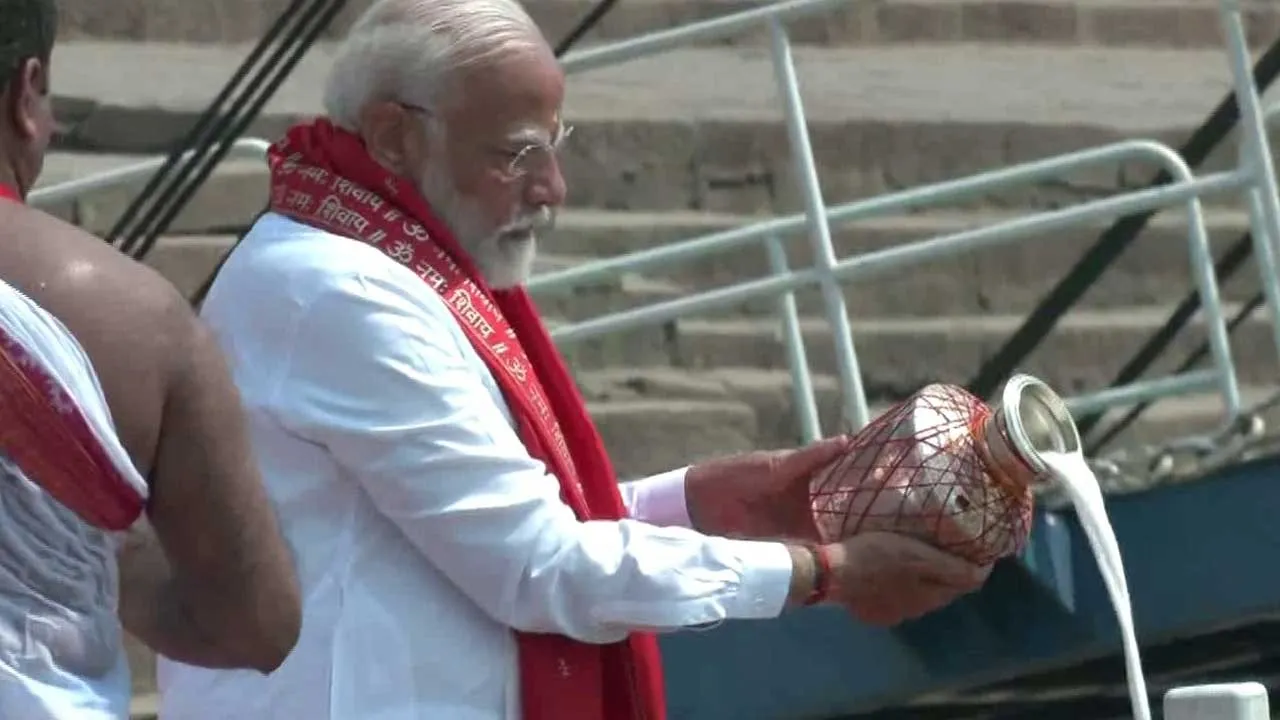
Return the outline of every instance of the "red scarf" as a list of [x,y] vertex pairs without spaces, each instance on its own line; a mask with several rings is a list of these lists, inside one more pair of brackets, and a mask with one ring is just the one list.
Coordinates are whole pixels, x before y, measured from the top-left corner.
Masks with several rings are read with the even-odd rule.
[[0,425],[0,451],[54,498],[94,526],[115,531],[127,529],[143,510],[144,498],[120,472],[81,411],[58,380],[14,337],[0,328],[0,403],[5,416]]
[[[519,434],[531,455],[543,461],[560,481],[562,497],[581,521],[622,519],[626,512],[617,488],[615,473],[574,381],[524,289],[492,291],[444,225],[431,212],[425,200],[411,184],[383,169],[369,156],[359,138],[322,120],[293,127],[268,153],[271,170],[271,210],[317,228],[373,245],[414,271],[442,297],[499,384],[518,425]],[[651,634],[635,633],[621,643],[591,646],[560,635],[517,633],[524,720],[661,720],[665,717],[660,660],[656,640]]]

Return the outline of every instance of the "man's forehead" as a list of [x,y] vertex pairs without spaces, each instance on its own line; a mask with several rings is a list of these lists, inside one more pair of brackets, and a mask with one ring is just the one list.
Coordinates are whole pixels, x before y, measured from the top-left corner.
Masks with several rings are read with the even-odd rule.
[[469,68],[461,78],[457,89],[461,107],[471,123],[488,125],[491,131],[514,132],[524,126],[531,125],[553,131],[559,123],[564,96],[564,77],[552,54],[529,51],[517,53],[482,67]]

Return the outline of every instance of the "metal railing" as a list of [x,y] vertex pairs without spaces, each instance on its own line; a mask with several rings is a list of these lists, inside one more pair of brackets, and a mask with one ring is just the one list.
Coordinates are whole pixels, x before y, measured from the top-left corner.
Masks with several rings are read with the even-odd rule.
[[[145,184],[160,170],[170,163],[171,157],[163,156],[117,167],[85,177],[33,189],[28,198],[28,204],[48,209],[59,204],[78,200],[86,195],[99,191],[138,183]],[[211,164],[207,169],[210,174],[223,162],[230,160],[249,159],[265,163],[266,155],[271,143],[265,139],[253,138],[237,138],[227,148],[221,159]],[[187,163],[194,155],[196,150],[190,150],[178,156],[177,163]],[[197,308],[200,298],[207,289],[206,284],[189,299]],[[221,265],[219,261],[205,282],[210,283]],[[144,258],[132,255],[122,246],[116,246],[118,250],[140,261]],[[192,197],[196,197],[197,186],[191,186]],[[179,218],[178,210],[169,221]]]
[[[1199,197],[1220,193],[1245,192],[1273,326],[1280,329],[1280,296],[1275,269],[1280,243],[1280,202],[1258,95],[1252,81],[1239,7],[1233,0],[1220,0],[1235,93],[1241,108],[1243,128],[1239,168],[1196,178],[1177,152],[1160,143],[1141,140],[1121,142],[829,208],[821,195],[785,20],[824,11],[846,0],[792,0],[570,54],[562,62],[567,73],[596,69],[691,43],[725,37],[762,24],[769,26],[775,77],[783,104],[792,151],[806,212],[534,277],[531,291],[556,291],[626,272],[658,268],[759,243],[770,253],[770,276],[555,328],[552,333],[561,344],[732,305],[757,297],[777,296],[798,414],[806,440],[822,434],[792,291],[809,286],[819,286],[835,340],[846,419],[854,429],[867,423],[869,412],[840,281],[863,278],[1096,220],[1184,204],[1190,227],[1191,273],[1202,299],[1214,368],[1137,382],[1068,400],[1074,412],[1090,412],[1175,394],[1218,390],[1228,423],[1240,412],[1240,397]],[[831,238],[830,225],[973,197],[1014,185],[1052,178],[1076,170],[1138,159],[1150,160],[1164,167],[1175,180],[1167,185],[1086,202],[1073,207],[1031,214],[992,225],[836,260]],[[164,160],[157,159],[35,191],[30,199],[36,204],[51,204],[149,176]],[[816,262],[814,268],[788,269],[782,237],[806,227]],[[240,157],[260,157],[266,150],[265,140],[238,140],[231,153]],[[1273,336],[1280,352],[1280,331]]]
[[839,5],[847,4],[852,0],[786,0],[762,7],[733,13],[712,19],[654,32],[570,53],[563,58],[561,65],[566,74],[602,68],[657,54],[693,44],[728,38],[763,25],[785,23],[799,18],[822,13]]
[[[1280,357],[1280,282],[1276,282],[1280,275],[1280,227],[1277,214],[1280,210],[1277,206],[1278,197],[1274,187],[1274,165],[1268,148],[1259,148],[1253,139],[1246,136],[1239,145],[1237,163],[1242,170],[1248,169],[1257,174],[1265,173],[1273,179],[1271,189],[1258,182],[1246,190],[1246,200],[1251,231],[1253,252],[1256,261],[1273,341],[1278,357]],[[1263,112],[1261,121],[1264,129],[1276,125],[1280,117],[1280,105],[1275,105]],[[1265,131],[1261,137],[1266,140]]]
[[[775,72],[805,206],[805,214],[778,219],[540,276],[530,283],[531,290],[554,290],[623,272],[664,266],[760,242],[766,243],[772,276],[555,328],[553,333],[559,342],[572,342],[596,335],[729,306],[760,296],[778,295],[797,414],[806,441],[822,434],[792,292],[807,285],[821,286],[827,316],[835,339],[846,422],[855,429],[867,423],[869,414],[844,300],[836,281],[864,277],[1101,218],[1110,218],[1185,203],[1188,211],[1192,275],[1201,294],[1214,369],[1136,382],[1068,400],[1074,413],[1086,413],[1177,394],[1186,394],[1215,388],[1222,395],[1226,425],[1239,415],[1241,401],[1199,198],[1212,193],[1245,192],[1253,231],[1259,250],[1261,280],[1267,293],[1278,352],[1280,348],[1280,289],[1277,285],[1275,252],[1280,241],[1280,201],[1258,93],[1254,85],[1238,0],[1220,0],[1220,12],[1233,84],[1242,119],[1242,142],[1238,169],[1197,179],[1173,149],[1151,142],[1120,143],[826,209],[819,189],[789,40],[782,23],[786,13],[823,10],[835,2],[798,0],[665,31],[572,55],[564,61],[567,70],[593,69],[686,44],[730,35],[761,23],[769,26]],[[1156,189],[1140,191],[836,261],[829,225],[973,196],[1018,183],[1047,178],[1092,165],[1133,159],[1145,154],[1166,167],[1175,182]],[[816,260],[814,269],[788,270],[779,236],[806,224]]]
[[[28,203],[36,207],[46,207],[79,199],[89,194],[145,180],[166,163],[166,157],[156,157],[111,169],[92,175],[33,189],[28,198]],[[241,138],[234,142],[228,152],[225,160],[238,159],[265,159],[270,141],[256,138]],[[184,162],[192,154],[189,150],[183,157]]]
[[[729,37],[759,25],[768,25],[775,79],[784,102],[787,131],[796,173],[801,182],[813,255],[822,271],[815,280],[822,290],[827,319],[832,329],[846,416],[856,428],[869,421],[869,412],[844,295],[833,272],[836,260],[802,103],[790,42],[783,22],[824,11],[848,0],[792,0],[645,35],[568,55],[561,63],[566,73],[595,69],[671,50],[681,46]],[[793,315],[787,318],[788,332],[796,335],[788,338],[788,349],[797,361],[803,360],[803,344]],[[812,401],[812,390],[806,364],[793,372],[794,386],[807,388]],[[811,403],[803,408],[804,424],[817,421]],[[794,304],[784,296],[780,302]]]
[[[1127,141],[824,209],[826,223],[837,224],[976,197],[1003,188],[1054,178],[1072,171],[1145,158],[1165,167],[1179,182],[1165,187],[1092,201],[1073,207],[1020,217],[992,225],[866,253],[836,262],[830,267],[793,271],[777,268],[771,276],[557,327],[551,332],[559,343],[569,343],[616,331],[671,320],[684,315],[730,307],[750,299],[788,293],[829,276],[836,280],[865,279],[922,263],[941,260],[970,251],[1028,239],[1102,217],[1113,217],[1181,203],[1187,204],[1192,275],[1205,299],[1205,313],[1216,370],[1150,381],[1069,400],[1075,413],[1131,403],[1176,392],[1192,392],[1218,386],[1228,414],[1237,413],[1240,400],[1203,217],[1198,196],[1242,190],[1249,182],[1240,172],[1219,173],[1196,179],[1176,152],[1158,142]],[[628,272],[660,268],[764,242],[773,244],[806,224],[807,215],[797,214],[636,253],[588,263],[535,277],[528,286],[535,292],[567,288]],[[805,437],[814,436],[816,409],[807,367],[791,365],[794,386],[806,388],[807,398],[795,397]],[[787,345],[802,345],[796,316],[783,317]],[[792,357],[804,352],[788,349]]]

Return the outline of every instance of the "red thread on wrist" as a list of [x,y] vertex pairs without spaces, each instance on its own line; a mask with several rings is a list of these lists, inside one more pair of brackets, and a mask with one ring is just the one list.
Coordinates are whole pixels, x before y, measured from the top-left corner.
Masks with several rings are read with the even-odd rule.
[[811,606],[823,603],[827,600],[830,590],[832,571],[831,561],[826,547],[821,545],[808,546],[808,548],[815,562],[814,589],[802,605]]

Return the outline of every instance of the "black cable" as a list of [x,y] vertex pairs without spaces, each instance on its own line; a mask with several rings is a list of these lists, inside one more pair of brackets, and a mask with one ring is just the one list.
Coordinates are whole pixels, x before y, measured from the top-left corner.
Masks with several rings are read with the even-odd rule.
[[556,46],[554,50],[555,57],[561,58],[607,15],[616,4],[618,0],[600,0]]
[[[346,0],[314,0],[297,12],[286,36],[265,59],[258,71],[240,90],[231,108],[217,118],[202,141],[191,150],[186,162],[179,166],[163,188],[151,195],[152,204],[144,218],[138,222],[121,246],[123,251],[141,260],[157,238],[181,209],[175,202],[181,195],[189,198],[194,191],[184,192],[191,186],[186,182],[194,177],[205,178],[209,173],[201,170],[214,167],[207,162],[211,156],[221,158],[244,129],[256,116],[265,102],[257,103],[264,85],[279,77],[280,67],[286,65],[291,69],[310,46],[309,38],[317,36],[313,31],[318,18],[333,17],[335,1],[339,6]],[[279,82],[273,82],[271,91],[278,87]]]
[[[980,397],[989,397],[1044,339],[1103,273],[1133,242],[1156,212],[1152,211],[1144,214],[1130,215],[1117,220],[1082,257],[1068,273],[1041,301],[1000,349],[987,361],[968,384],[968,388]],[[1238,122],[1239,112],[1234,93],[1229,93],[1179,151],[1189,167],[1196,168],[1222,143]],[[1280,40],[1270,46],[1253,68],[1254,83],[1264,91],[1280,72]],[[1167,171],[1161,170],[1148,184],[1148,188],[1166,184],[1172,179]]]
[[305,27],[297,43],[287,57],[282,57],[284,48],[274,56],[270,67],[273,74],[266,78],[259,78],[260,84],[255,86],[255,92],[241,116],[233,122],[228,119],[229,128],[224,128],[220,142],[198,167],[188,165],[193,174],[184,185],[172,185],[162,203],[167,202],[150,229],[141,237],[135,257],[140,260],[146,255],[231,148],[236,139],[244,133],[305,55],[307,51],[346,4],[346,0],[330,0],[329,6],[310,18],[311,24]]
[[[234,88],[236,93],[228,108],[214,115],[202,133],[180,151],[186,155],[162,180],[155,189],[145,195],[145,210],[135,215],[131,226],[119,224],[120,232],[119,247],[125,253],[140,259],[138,249],[145,241],[149,228],[153,227],[157,218],[164,212],[177,190],[213,148],[225,139],[228,126],[245,105],[247,98],[261,82],[263,77],[272,71],[282,52],[296,42],[301,27],[282,25],[287,28],[281,44],[262,60],[261,66],[246,80],[241,74],[238,88],[228,83],[223,92],[229,96]],[[309,8],[303,7],[281,18],[292,24],[298,18],[307,18]],[[314,0],[313,6],[325,0]],[[298,0],[300,4],[307,0]]]
[[[1111,383],[1111,387],[1126,385],[1138,379],[1168,348],[1201,307],[1201,296],[1197,290],[1192,290],[1177,306],[1166,321],[1133,356],[1119,372]],[[1214,271],[1218,284],[1228,279],[1245,264],[1252,254],[1252,235],[1246,231],[1215,263]],[[1081,436],[1086,436],[1101,420],[1105,413],[1098,412],[1077,419],[1077,427]],[[1126,416],[1126,424],[1133,421]],[[1138,407],[1145,409],[1147,404]]]
[[[1095,456],[1106,445],[1115,440],[1117,436],[1131,425],[1152,403],[1146,402],[1133,408],[1097,439],[1088,443],[1086,449],[1086,455]],[[1248,300],[1245,304],[1227,324],[1227,333],[1232,333],[1260,307],[1265,303],[1264,295],[1260,291]],[[1174,372],[1183,373],[1192,369],[1210,355],[1211,347],[1206,339],[1192,352]]]
[[106,237],[107,242],[114,244],[127,232],[139,213],[152,203],[153,195],[160,185],[179,163],[188,149],[197,147],[205,142],[212,123],[223,115],[221,107],[256,65],[268,48],[279,37],[307,0],[291,0],[290,4],[255,47],[184,137],[169,154],[164,164],[151,176],[141,192],[133,200],[115,223]]

